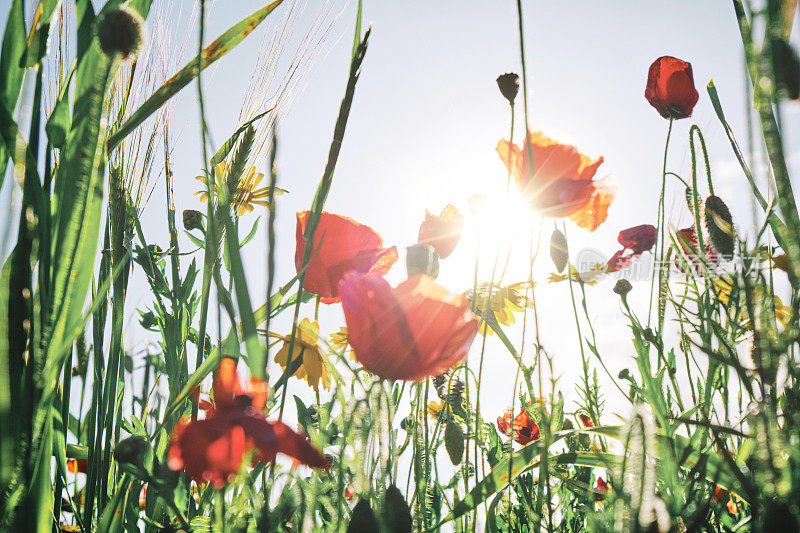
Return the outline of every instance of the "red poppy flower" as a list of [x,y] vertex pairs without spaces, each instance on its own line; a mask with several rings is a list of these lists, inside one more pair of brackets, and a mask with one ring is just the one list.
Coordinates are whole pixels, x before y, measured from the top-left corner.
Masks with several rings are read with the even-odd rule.
[[[539,439],[540,433],[538,426],[533,419],[532,420],[524,408],[520,407],[520,411],[513,421],[514,440],[522,446]],[[500,433],[509,436],[511,433],[511,421],[512,413],[509,408],[502,416],[497,418],[497,426]]]
[[[698,254],[698,242],[695,228],[693,226],[676,231],[677,241],[685,255],[688,259],[692,270],[695,274],[701,274],[705,269],[704,263]],[[711,265],[715,265],[719,264],[721,257],[710,242],[705,242],[706,253],[705,254],[705,261]],[[681,272],[685,272],[685,268],[681,264],[685,262],[679,260],[677,265]]]
[[554,218],[568,217],[581,227],[594,231],[606,218],[608,209],[616,193],[616,186],[612,178],[593,179],[603,160],[602,156],[594,161],[577,151],[575,146],[557,143],[537,131],[528,133],[524,149],[502,139],[497,146],[498,153],[508,169],[516,178],[517,186],[532,206],[546,216]]
[[656,238],[656,228],[652,225],[648,224],[644,224],[620,231],[618,235],[618,241],[623,247],[623,249],[628,249],[634,254],[638,255],[650,250],[654,245]]
[[498,430],[501,434],[506,436],[510,436],[511,432],[511,427],[512,411],[510,408],[505,411],[503,415],[497,418],[497,426]]
[[213,384],[214,404],[208,408],[206,419],[193,421],[181,420],[174,429],[168,454],[168,465],[174,470],[182,469],[197,482],[210,482],[220,488],[239,470],[246,454],[255,449],[257,461],[273,461],[278,452],[283,453],[306,465],[316,468],[327,468],[330,462],[303,437],[281,422],[268,422],[261,410],[267,397],[267,384],[262,381],[252,381],[251,391],[244,391],[237,375],[235,360],[225,358],[221,363]]
[[590,428],[594,426],[592,419],[588,414],[584,413],[579,413],[578,416],[583,426],[587,428]]
[[87,469],[88,465],[87,459],[69,459],[67,462],[67,471],[72,474],[83,473],[87,473]]
[[[383,248],[381,236],[370,228],[347,217],[323,212],[316,231],[310,261],[305,274],[305,290],[319,296],[323,303],[335,303],[341,301],[340,282],[344,275],[351,270],[362,272],[373,271],[385,275],[397,259],[396,247]],[[306,242],[304,237],[309,211],[297,212],[295,265],[298,273],[303,265],[303,258]]]
[[655,60],[650,66],[645,93],[645,97],[661,116],[668,119],[678,119],[690,117],[694,107],[698,100],[699,96],[694,84],[691,64],[671,56],[664,56]]
[[[656,228],[650,224],[645,224],[626,229],[619,232],[618,237],[618,241],[624,248],[616,252],[608,262],[606,272],[615,272],[621,270],[631,264],[633,260],[652,248],[656,239]],[[628,254],[624,253],[627,251],[631,252]]]
[[597,479],[596,486],[597,490],[603,492],[608,492],[610,488],[610,486],[602,477],[598,477]]
[[348,329],[348,339],[357,360],[369,371],[384,378],[414,381],[441,374],[465,358],[478,330],[478,318],[470,312],[464,295],[452,293],[434,283],[433,278],[425,275],[413,275],[394,289],[379,275],[374,273],[361,274],[349,273],[342,282],[342,305]]
[[452,205],[447,205],[442,211],[439,216],[433,215],[426,210],[425,219],[421,224],[419,232],[418,243],[432,246],[436,251],[440,258],[444,259],[450,255],[459,241],[463,228],[463,217],[456,207]]

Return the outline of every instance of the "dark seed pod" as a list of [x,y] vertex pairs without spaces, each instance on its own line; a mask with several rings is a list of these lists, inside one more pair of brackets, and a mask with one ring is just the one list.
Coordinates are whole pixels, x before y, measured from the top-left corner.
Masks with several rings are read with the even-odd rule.
[[513,105],[519,90],[519,76],[514,73],[506,73],[498,77],[497,80],[498,87],[502,95]]
[[705,225],[713,247],[721,255],[728,260],[733,256],[735,248],[735,232],[731,214],[725,203],[718,196],[712,195],[706,199],[705,206]]
[[126,59],[130,56],[135,56],[139,51],[143,42],[144,22],[140,15],[127,6],[108,10],[99,17],[96,23],[96,32],[100,46],[104,53],[110,56],[119,55],[122,59]]
[[201,212],[194,210],[183,210],[183,225],[186,230],[198,229],[202,229],[202,225],[203,215]]
[[413,522],[410,509],[404,498],[399,490],[395,485],[391,485],[387,490],[384,499],[383,507],[381,512],[384,530],[391,533],[410,533],[412,530]]
[[623,297],[627,295],[632,289],[632,285],[627,279],[621,278],[616,283],[613,289],[613,292]]
[[453,465],[457,465],[461,463],[463,457],[465,445],[464,442],[464,434],[459,424],[453,420],[449,420],[445,428],[445,447]]
[[421,244],[417,244],[407,248],[406,258],[407,272],[408,276],[423,274],[436,278],[439,272],[439,258],[433,247]]
[[119,463],[140,465],[147,448],[147,442],[142,436],[132,436],[119,442],[114,451],[114,458]]
[[795,100],[800,99],[800,60],[797,54],[793,48],[785,39],[779,38],[771,39],[772,51],[773,68],[779,96]]
[[568,251],[566,237],[560,230],[557,229],[552,232],[550,243],[550,255],[556,269],[560,274],[565,268],[568,261]]
[[347,529],[347,533],[378,533],[380,530],[379,525],[368,500],[360,499],[354,508],[350,523]]

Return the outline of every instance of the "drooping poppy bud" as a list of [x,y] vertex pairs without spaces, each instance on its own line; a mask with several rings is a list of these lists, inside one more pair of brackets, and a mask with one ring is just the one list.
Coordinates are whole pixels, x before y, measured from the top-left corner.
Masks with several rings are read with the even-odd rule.
[[645,98],[658,112],[663,117],[669,119],[678,119],[690,117],[694,108],[700,96],[695,88],[691,64],[687,62],[671,56],[664,56],[655,60],[650,66],[645,93]]
[[499,76],[496,80],[501,93],[508,101],[512,106],[518,93],[520,84],[518,75],[514,73],[507,73]]
[[594,427],[594,424],[591,417],[586,413],[579,413],[578,416],[583,426],[589,428]]
[[416,381],[443,373],[465,358],[478,330],[478,318],[470,312],[464,295],[452,293],[434,283],[430,276],[414,275],[394,289],[380,275],[373,273],[362,274],[351,272],[345,276],[341,284],[342,305],[348,329],[349,341],[357,360],[369,371],[384,378]]

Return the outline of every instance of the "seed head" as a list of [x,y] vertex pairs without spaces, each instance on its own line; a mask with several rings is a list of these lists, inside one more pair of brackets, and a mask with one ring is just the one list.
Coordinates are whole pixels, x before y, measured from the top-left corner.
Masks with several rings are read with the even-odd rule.
[[627,295],[632,289],[632,285],[627,279],[621,278],[616,283],[613,289],[613,292],[623,297]]
[[501,94],[513,105],[519,90],[519,76],[514,73],[507,73],[499,76],[496,80]]
[[135,56],[140,50],[144,37],[144,21],[140,15],[127,6],[109,10],[101,15],[96,24],[96,32],[101,49],[109,56],[119,54],[123,60],[131,56]]
[[203,215],[201,212],[194,210],[183,210],[183,223],[186,230],[198,229],[202,229],[202,223]]

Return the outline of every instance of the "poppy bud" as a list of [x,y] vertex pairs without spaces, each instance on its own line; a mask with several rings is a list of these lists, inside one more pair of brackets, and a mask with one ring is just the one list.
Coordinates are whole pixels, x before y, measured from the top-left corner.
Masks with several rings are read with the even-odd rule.
[[376,532],[380,531],[378,522],[368,500],[360,499],[353,510],[350,523],[347,529],[347,532]]
[[202,229],[202,224],[203,216],[201,212],[194,210],[183,210],[183,223],[186,230],[198,229]]
[[133,436],[120,441],[117,445],[114,451],[114,457],[117,462],[123,464],[141,464],[142,459],[147,449],[147,442],[144,437],[138,436]]
[[507,73],[499,76],[496,80],[501,93],[508,101],[512,106],[519,90],[519,76],[514,73]]
[[390,485],[385,493],[383,505],[381,511],[383,524],[392,524],[392,531],[404,532],[413,530],[413,520],[410,509],[405,499],[399,489],[394,485]]
[[630,282],[624,278],[620,278],[616,283],[613,289],[613,292],[623,297],[627,296],[628,293],[632,290],[632,286]]
[[144,22],[140,15],[131,9],[126,7],[108,10],[100,16],[96,25],[96,32],[100,46],[104,53],[110,56],[119,54],[123,60],[132,55],[135,56],[139,51],[142,45],[144,29]]
[[423,274],[436,278],[439,272],[439,258],[432,246],[421,244],[417,244],[407,248],[406,260],[408,276]]
[[691,64],[671,56],[664,56],[655,60],[650,66],[645,93],[645,98],[658,112],[663,117],[669,119],[678,119],[690,117],[699,97],[698,93],[695,88]]
[[797,54],[790,44],[785,40],[781,38],[776,38],[771,40],[773,68],[779,94],[781,96],[796,100],[800,99],[800,61]]
[[625,368],[623,368],[618,374],[618,378],[621,379],[628,379],[630,374],[630,373],[629,369]]
[[654,333],[652,329],[648,327],[644,329],[643,334],[644,339],[649,342],[653,344],[657,343],[656,342],[656,338]]

